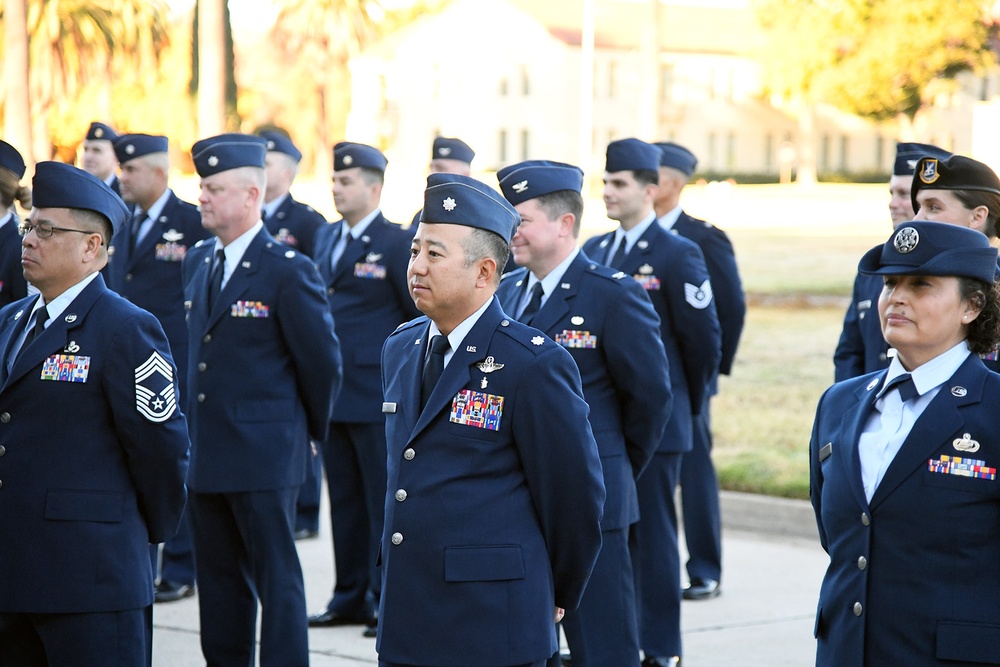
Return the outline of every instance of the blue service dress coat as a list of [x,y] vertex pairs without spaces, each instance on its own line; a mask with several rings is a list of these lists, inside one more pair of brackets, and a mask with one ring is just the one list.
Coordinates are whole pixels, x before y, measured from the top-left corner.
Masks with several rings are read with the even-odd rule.
[[0,443],[0,480],[0,535],[0,568],[8,574],[0,578],[0,612],[76,613],[140,609],[153,603],[153,584],[148,545],[169,539],[177,529],[185,505],[189,442],[185,419],[176,403],[177,375],[164,333],[155,318],[112,292],[99,274],[22,352],[8,374],[5,366],[26,324],[37,294],[0,309]]
[[326,224],[324,216],[308,205],[297,201],[289,194],[275,212],[265,218],[265,226],[268,232],[278,241],[296,249],[308,257],[313,257],[314,251],[314,240],[317,230]]
[[887,355],[889,347],[883,337],[878,310],[878,302],[883,286],[882,276],[876,275],[869,275],[858,273],[855,279],[852,292],[851,302],[845,314],[842,332],[834,354],[835,380],[838,382],[888,368],[889,359]]
[[341,380],[340,349],[318,275],[308,258],[276,242],[263,228],[251,242],[236,269],[209,310],[206,296],[215,245],[214,239],[203,241],[190,250],[184,262],[185,295],[189,330],[189,415],[193,446],[189,485],[194,492],[213,493],[272,490],[298,486],[303,482],[310,454],[308,439],[323,440],[327,431],[330,413]]
[[[717,376],[721,354],[721,330],[714,303],[713,290],[702,252],[694,242],[666,231],[654,221],[629,252],[621,266],[622,272],[635,278],[646,290],[661,321],[661,336],[668,358],[673,399],[672,413],[658,451],[664,453],[682,453],[690,450],[692,445],[692,415],[699,413],[707,398],[711,381]],[[589,257],[605,258],[614,232],[589,239],[582,247]]]
[[384,418],[380,410],[382,399],[381,376],[379,371],[382,346],[386,338],[401,324],[420,315],[408,292],[406,275],[413,234],[386,220],[380,213],[369,225],[362,237],[348,246],[334,271],[331,262],[331,256],[342,233],[343,221],[324,226],[316,233],[314,261],[325,286],[329,307],[337,324],[337,331],[343,348],[344,386],[333,412],[332,421],[351,423],[381,423]]
[[830,563],[822,585],[816,621],[818,667],[905,665],[1000,665],[1000,483],[995,476],[1000,460],[1000,435],[996,427],[1000,406],[1000,376],[987,370],[977,355],[970,355],[920,415],[868,503],[862,487],[858,449],[859,439],[885,377],[884,371],[836,384],[820,399],[810,445],[811,496],[823,547],[830,555]]
[[[557,287],[531,321],[531,326],[540,330],[569,352],[579,368],[585,398],[590,408],[590,422],[601,458],[607,496],[602,524],[604,530],[625,528],[640,519],[634,480],[646,466],[658,446],[670,415],[672,401],[667,358],[659,335],[659,319],[642,287],[620,272],[596,263],[581,251],[568,267]],[[505,312],[517,312],[529,271],[522,268],[503,276],[497,295]]]
[[[186,369],[188,342],[181,268],[186,253],[199,241],[212,235],[202,227],[200,213],[196,206],[181,200],[172,192],[161,212],[139,244],[132,249],[132,224],[125,224],[112,239],[106,276],[109,287],[133,303],[156,316],[167,336],[172,352],[180,367]],[[186,400],[186,372],[181,379],[181,399]]]
[[388,464],[388,486],[381,560],[383,580],[377,649],[381,660],[392,663],[449,666],[479,665],[493,667],[545,660],[558,649],[552,615],[556,605],[568,609],[577,607],[601,545],[600,519],[605,495],[598,452],[590,429],[576,365],[567,352],[537,331],[508,318],[495,297],[448,363],[425,408],[420,410],[420,383],[430,321],[423,317],[401,327],[386,341],[383,357]]
[[[18,231],[19,219],[12,211],[10,219],[0,229],[0,307],[27,296],[27,282],[23,275],[23,269],[21,265],[21,247],[22,239]],[[0,214],[0,220],[4,216]]]

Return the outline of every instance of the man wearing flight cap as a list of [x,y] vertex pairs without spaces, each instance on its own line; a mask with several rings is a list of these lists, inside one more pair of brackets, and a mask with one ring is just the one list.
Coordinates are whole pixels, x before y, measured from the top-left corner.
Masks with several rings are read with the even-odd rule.
[[[432,154],[428,169],[428,173],[446,173],[471,176],[471,164],[475,154],[472,148],[465,142],[459,138],[438,136],[433,140],[432,149]],[[410,224],[410,229],[415,232],[420,220],[420,211],[416,212]]]
[[153,582],[147,546],[173,536],[183,513],[189,444],[186,423],[177,402],[177,373],[165,335],[156,318],[108,290],[101,275],[112,233],[123,224],[126,210],[119,197],[98,178],[65,163],[38,162],[33,179],[34,209],[22,226],[24,275],[40,292],[0,309],[0,478],[2,485],[0,524],[0,565],[9,575],[0,578],[0,665],[141,665],[151,663]]
[[323,440],[341,376],[339,346],[318,275],[308,258],[274,240],[264,229],[259,213],[265,185],[265,139],[249,135],[225,134],[195,142],[191,155],[201,180],[201,223],[217,238],[200,242],[186,255],[183,268],[189,333],[189,395],[192,447],[190,515],[195,547],[202,650],[208,664],[254,664],[257,605],[262,605],[260,665],[306,665],[309,659],[303,578],[293,536],[295,500],[310,458],[309,439]]
[[388,453],[388,485],[381,555],[383,582],[377,646],[381,666],[416,665],[541,666],[558,648],[553,618],[578,605],[601,545],[600,519],[605,496],[599,456],[589,423],[578,369],[567,351],[540,332],[507,317],[494,295],[519,215],[498,193],[469,177],[432,173],[428,178],[421,221],[412,243],[408,275],[413,301],[426,315],[400,327],[385,343],[382,360]]
[[[885,368],[889,362],[888,352],[889,348],[883,337],[877,311],[878,298],[882,290],[882,279],[878,276],[859,273],[855,278],[851,301],[845,314],[842,332],[834,356],[835,380],[840,381]],[[889,184],[890,195],[889,210],[892,224],[894,228],[903,222],[914,220],[916,207],[911,200],[911,191],[916,165],[924,156],[942,160],[948,158],[951,154],[933,145],[916,143],[897,143],[893,172]]]
[[671,418],[649,466],[637,482],[641,520],[632,529],[636,547],[632,552],[639,602],[639,639],[646,667],[675,666],[681,654],[680,619],[681,590],[676,508],[673,501],[684,452],[691,451],[693,420],[703,408],[721,356],[721,336],[709,274],[701,251],[694,242],[664,230],[657,222],[653,205],[659,183],[660,148],[637,139],[623,139],[608,144],[604,184],[604,199],[608,216],[621,222],[616,231],[588,240],[583,248],[588,255],[632,276],[646,289],[661,320],[660,334],[668,357],[673,400]]
[[[109,287],[138,306],[155,315],[166,333],[173,354],[182,368],[186,367],[188,346],[181,273],[181,263],[188,249],[210,234],[202,227],[199,213],[196,207],[179,199],[168,186],[169,162],[167,137],[142,134],[120,135],[113,144],[121,170],[121,197],[132,209],[125,223],[112,239],[106,275]],[[188,523],[185,518],[173,539],[163,545],[161,564],[156,544],[150,547],[154,576],[160,575],[156,585],[156,602],[169,602],[193,595],[195,580],[193,551]],[[179,382],[181,400],[187,399],[186,373],[182,373]]]
[[335,587],[325,609],[309,617],[310,627],[366,624],[365,634],[374,637],[381,582],[376,563],[381,533],[385,492],[385,418],[381,411],[382,389],[379,365],[382,343],[397,326],[419,314],[407,292],[406,272],[411,234],[383,218],[379,205],[387,159],[374,147],[352,142],[340,142],[333,149],[333,202],[344,219],[317,231],[315,263],[327,288],[327,298],[345,351],[344,362],[344,387],[334,407],[328,438],[321,445],[328,483],[334,555]]
[[[310,206],[295,200],[290,193],[290,188],[296,176],[302,154],[287,135],[279,131],[267,130],[258,134],[267,141],[267,153],[265,157],[266,184],[262,213],[266,230],[277,240],[311,258],[313,254],[313,242],[317,230],[326,224],[325,218]],[[322,461],[319,451],[310,443],[311,457],[306,479],[299,491],[296,507],[295,535],[298,540],[318,536],[320,502],[322,482]]]
[[313,245],[316,231],[326,223],[325,217],[310,206],[295,200],[289,192],[296,175],[302,154],[287,135],[272,129],[258,133],[267,141],[267,154],[265,158],[267,182],[263,206],[265,226],[270,234],[277,240],[299,251],[309,257],[313,257]]
[[27,286],[21,265],[21,239],[18,232],[19,218],[14,207],[15,202],[19,203],[24,211],[31,211],[31,190],[20,183],[27,169],[23,158],[17,149],[7,142],[0,140],[0,307],[27,295]]
[[113,143],[119,136],[111,126],[100,122],[91,122],[83,142],[82,166],[84,170],[94,175],[107,184],[116,194],[121,195],[120,182],[116,172],[118,165]]
[[659,332],[660,321],[644,289],[627,275],[594,262],[576,246],[583,209],[583,172],[577,167],[555,162],[532,160],[505,167],[497,175],[504,197],[514,206],[521,220],[511,243],[512,251],[523,268],[504,275],[497,294],[504,311],[541,330],[569,352],[579,367],[585,398],[591,410],[589,418],[600,453],[607,496],[602,521],[602,548],[578,610],[568,612],[562,623],[576,665],[637,665],[639,658],[636,599],[628,541],[629,526],[640,519],[635,480],[648,463],[659,443],[670,414],[671,395],[668,364]]
[[[680,205],[681,193],[697,168],[697,158],[688,148],[672,142],[655,143],[661,152],[658,190],[654,205],[660,227],[695,242],[703,252],[711,280],[722,337],[722,354],[718,374],[730,375],[746,315],[746,302],[732,244],[725,232],[710,223],[688,215]],[[681,488],[685,539],[689,556],[686,567],[690,584],[683,591],[684,599],[699,600],[713,598],[720,593],[721,571],[721,523],[718,482],[711,457],[712,439],[710,416],[711,397],[718,392],[718,376],[712,378],[704,407],[693,422],[693,446],[683,457],[680,482]]]

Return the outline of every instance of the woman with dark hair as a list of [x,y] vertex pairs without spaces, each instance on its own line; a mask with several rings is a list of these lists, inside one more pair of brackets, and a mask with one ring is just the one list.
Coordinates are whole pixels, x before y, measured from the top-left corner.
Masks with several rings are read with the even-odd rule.
[[19,202],[23,210],[31,210],[31,192],[29,187],[20,184],[20,180],[24,175],[26,167],[21,155],[13,146],[0,139],[0,307],[27,295],[27,286],[21,265],[21,238],[18,232],[19,219],[14,209],[14,201]]
[[983,234],[964,227],[933,222],[903,222],[884,245],[870,250],[860,262],[859,271],[884,277],[878,308],[883,334],[896,353],[888,369],[835,384],[819,401],[810,447],[811,496],[822,545],[831,559],[822,585],[815,627],[818,666],[828,667],[904,665],[1000,665],[1000,457],[1000,376],[986,369],[980,357],[1000,343],[1000,291],[996,283],[997,253]]

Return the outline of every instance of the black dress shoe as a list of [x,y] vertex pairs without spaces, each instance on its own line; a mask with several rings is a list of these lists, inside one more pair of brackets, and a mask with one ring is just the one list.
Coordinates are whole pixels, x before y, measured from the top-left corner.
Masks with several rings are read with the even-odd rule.
[[569,651],[560,653],[560,660],[562,667],[572,667],[572,655]]
[[656,656],[646,656],[642,662],[640,667],[680,667],[681,662],[679,656],[668,657]]
[[195,588],[193,585],[176,583],[167,581],[161,581],[155,586],[154,593],[154,601],[160,603],[177,601],[195,595]]
[[301,540],[312,539],[318,537],[320,531],[306,528],[297,529],[294,533],[294,540]]
[[373,620],[371,616],[341,614],[330,610],[326,610],[320,613],[312,615],[308,617],[308,627],[329,627],[351,625],[369,625]]
[[720,593],[720,584],[718,581],[711,579],[693,578],[688,587],[683,590],[683,598],[687,600],[703,600],[717,597]]
[[378,624],[377,618],[369,623],[366,627],[363,632],[363,636],[369,638],[377,638]]

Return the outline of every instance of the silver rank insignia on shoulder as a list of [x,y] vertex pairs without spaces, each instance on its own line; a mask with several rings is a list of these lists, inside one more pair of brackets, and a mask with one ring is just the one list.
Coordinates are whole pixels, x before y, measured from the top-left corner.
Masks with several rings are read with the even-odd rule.
[[953,445],[956,450],[962,452],[967,452],[972,453],[977,452],[980,448],[980,443],[972,438],[969,433],[965,433],[962,438],[958,438],[953,441]]
[[544,338],[541,336],[536,336],[531,339],[531,343],[537,346],[541,346],[544,342]]
[[952,387],[950,391],[956,397],[960,398],[966,396],[968,392],[966,388],[961,386],[957,386]]
[[169,242],[176,242],[181,240],[184,238],[184,234],[180,232],[175,229],[171,229],[163,233],[162,238]]
[[877,378],[872,380],[871,381],[867,386],[865,390],[870,391],[876,387],[879,383],[879,379]]
[[611,276],[614,279],[619,279],[619,280],[627,276],[626,275],[623,271],[619,271],[617,272]]
[[653,267],[648,264],[644,264],[638,268],[638,273],[645,275],[649,275],[653,273]]
[[700,286],[696,286],[689,283],[684,283],[685,296],[685,300],[693,307],[700,310],[706,308],[712,301],[713,294],[710,280],[706,279]]
[[583,317],[581,316],[573,316],[571,319],[571,323],[576,326],[582,325],[585,321]]
[[370,253],[366,256],[365,263],[375,263],[383,257],[383,253]]
[[492,356],[487,356],[484,361],[477,364],[477,366],[483,373],[491,373],[495,371],[500,370],[504,367],[504,364],[499,364],[495,363],[495,358]]
[[68,345],[65,347],[64,352],[73,354],[79,351],[80,349],[79,345],[74,341],[70,341]]
[[648,248],[649,244],[648,240],[643,239],[639,240],[636,244],[638,248],[643,249],[644,249]]

